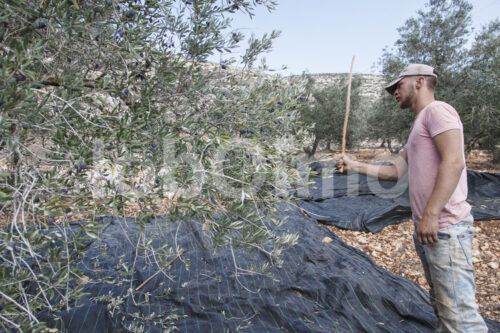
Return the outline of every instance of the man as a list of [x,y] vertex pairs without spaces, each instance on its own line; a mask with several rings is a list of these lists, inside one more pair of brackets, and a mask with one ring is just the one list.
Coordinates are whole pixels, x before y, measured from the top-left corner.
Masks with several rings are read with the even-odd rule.
[[343,154],[337,163],[339,168],[360,173],[383,180],[398,180],[408,173],[410,198],[413,219],[415,224],[414,241],[416,250],[422,262],[426,278],[430,288],[431,303],[438,318],[438,332],[487,332],[487,328],[482,317],[478,314],[478,307],[475,300],[475,277],[472,262],[472,239],[474,234],[473,219],[470,213],[471,206],[466,202],[467,194],[467,184],[463,143],[463,128],[458,114],[454,108],[448,104],[434,99],[434,91],[438,75],[432,67],[424,64],[412,64],[402,71],[398,78],[387,86],[386,90],[395,97],[401,109],[410,108],[416,116],[406,145],[393,165],[389,166],[372,165],[356,161]]

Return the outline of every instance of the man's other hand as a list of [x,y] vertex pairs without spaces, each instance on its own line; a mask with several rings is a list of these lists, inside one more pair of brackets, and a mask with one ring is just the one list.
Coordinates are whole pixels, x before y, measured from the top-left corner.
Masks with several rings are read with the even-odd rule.
[[434,217],[424,216],[417,226],[417,241],[421,244],[425,245],[432,244],[438,242],[438,234],[437,236],[438,228],[438,217],[436,216]]

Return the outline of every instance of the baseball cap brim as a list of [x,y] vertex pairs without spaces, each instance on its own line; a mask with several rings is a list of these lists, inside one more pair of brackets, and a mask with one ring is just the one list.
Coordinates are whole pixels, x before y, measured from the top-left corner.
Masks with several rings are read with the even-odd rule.
[[397,87],[397,85],[403,78],[404,77],[400,77],[390,83],[389,85],[385,87],[385,90],[391,95],[393,95]]

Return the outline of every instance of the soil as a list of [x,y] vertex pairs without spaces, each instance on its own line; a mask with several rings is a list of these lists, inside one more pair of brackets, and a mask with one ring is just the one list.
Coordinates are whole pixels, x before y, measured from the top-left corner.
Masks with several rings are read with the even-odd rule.
[[[420,261],[414,249],[412,234],[413,234],[413,221],[409,220],[399,224],[386,227],[378,233],[373,234],[356,231],[345,230],[332,226],[327,227],[340,237],[348,244],[361,250],[367,254],[382,268],[413,281],[428,290],[428,285],[426,281]],[[474,221],[476,233],[473,243],[473,260],[476,276],[476,298],[479,305],[480,312],[483,317],[500,322],[500,230],[499,226],[500,220],[491,220],[487,221]],[[486,151],[473,151],[467,158],[467,168],[474,171],[500,173],[500,165],[491,163],[491,157]],[[347,152],[358,159],[368,162],[380,161],[391,156],[389,151],[382,149],[363,149]],[[330,152],[323,153],[321,152],[316,155],[316,159],[322,159],[335,158],[335,154]]]

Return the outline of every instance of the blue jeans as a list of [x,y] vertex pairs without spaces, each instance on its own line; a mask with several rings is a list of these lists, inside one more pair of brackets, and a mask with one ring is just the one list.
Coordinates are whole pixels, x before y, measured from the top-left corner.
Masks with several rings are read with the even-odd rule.
[[417,242],[416,230],[413,234],[416,251],[421,260],[424,270],[426,279],[430,287],[430,299],[438,320],[437,332],[487,332],[488,330],[483,319],[478,312],[478,306],[475,300],[475,275],[472,260],[472,240],[474,236],[473,218],[470,214],[458,223],[438,230],[439,242],[428,245],[423,245]]

